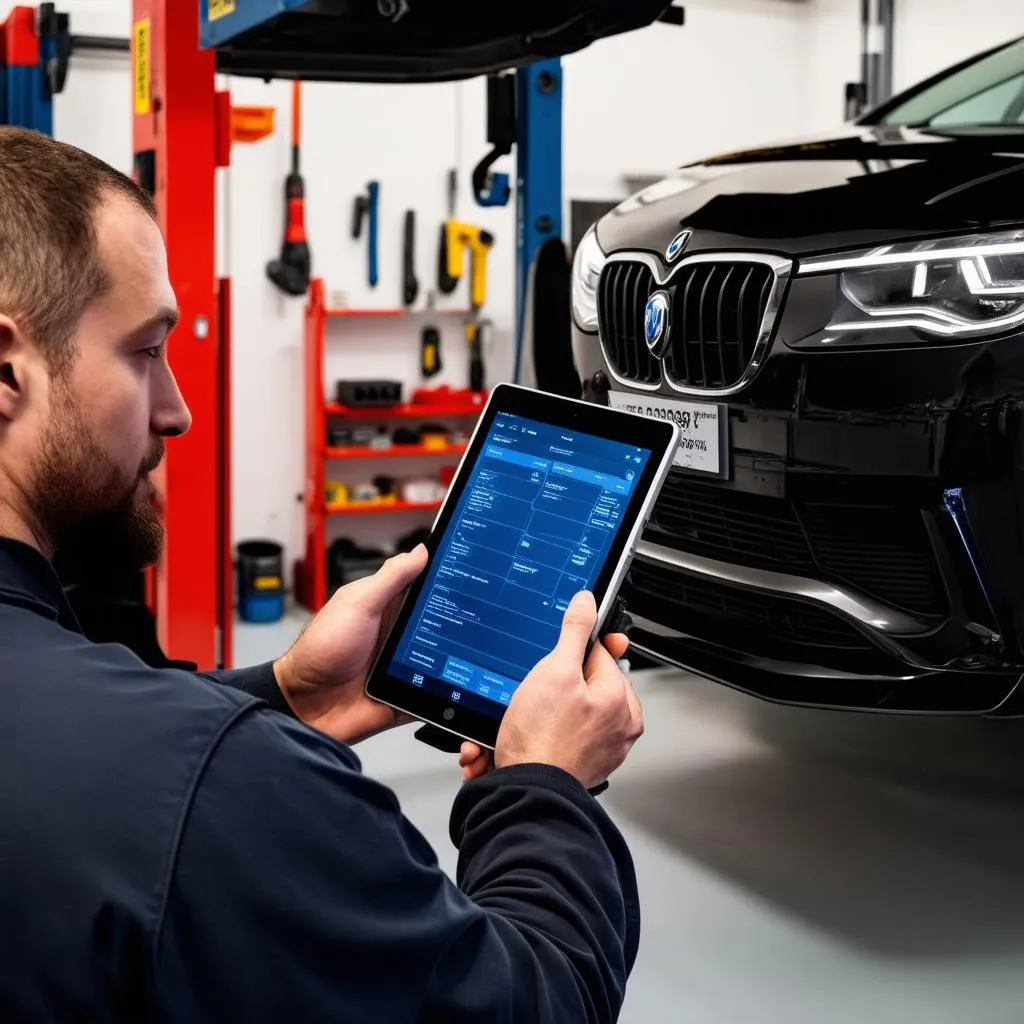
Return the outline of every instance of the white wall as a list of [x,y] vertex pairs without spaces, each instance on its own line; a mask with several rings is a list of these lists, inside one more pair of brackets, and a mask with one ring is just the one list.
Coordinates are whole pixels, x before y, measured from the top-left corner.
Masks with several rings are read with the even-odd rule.
[[[828,130],[840,124],[843,119],[845,83],[860,80],[861,71],[860,62],[861,37],[860,22],[860,0],[808,0],[806,6],[805,38],[800,67],[802,101],[801,134]],[[902,0],[895,0],[898,7]]]
[[[600,43],[565,60],[565,196],[601,199],[621,194],[623,174],[659,173],[701,155],[836,126],[841,116],[844,83],[859,76],[859,0],[687,0],[684,29],[660,25]],[[496,325],[487,365],[492,383],[510,375],[514,269],[513,209],[482,211],[469,197],[468,173],[485,150],[484,83],[479,80],[458,85],[408,86],[307,85],[304,93],[304,170],[314,271],[353,305],[398,305],[401,282],[401,220],[406,207],[416,210],[418,222],[417,269],[424,291],[434,278],[437,229],[445,213],[445,172],[457,159],[460,172],[460,216],[487,226],[496,236],[488,313]],[[282,188],[289,161],[290,86],[235,78],[230,83],[235,103],[273,104],[278,110],[278,132],[261,144],[237,147],[224,186],[222,264],[234,280],[235,536],[267,535],[286,542],[290,559],[302,552],[302,514],[296,498],[302,487],[302,301],[283,297],[265,280],[264,265],[279,249],[282,227]],[[1015,0],[897,0],[895,77],[897,89],[977,50],[1024,31],[1024,6]],[[75,58],[66,92],[55,103],[56,135],[92,150],[126,171],[130,166],[129,71],[126,57]],[[388,375],[416,385],[419,331],[425,320],[402,322],[347,322],[330,327],[327,376]],[[348,238],[351,199],[371,177],[381,181],[381,283],[374,293],[366,286],[365,245]],[[75,31],[127,35],[130,21],[129,0],[64,0]],[[445,321],[442,381],[465,382],[465,346],[457,320]],[[367,540],[383,540],[417,523],[382,516],[368,534],[346,518],[345,529]],[[441,305],[462,305],[461,295]],[[0,0],[0,17],[12,5]]]
[[713,153],[766,140],[798,130],[800,123],[800,82],[796,70],[803,38],[804,12],[800,5],[782,0],[692,0],[685,4],[687,24],[682,28],[661,25],[605,40],[566,59],[565,153],[567,194],[604,196],[621,188],[621,174],[660,172]]

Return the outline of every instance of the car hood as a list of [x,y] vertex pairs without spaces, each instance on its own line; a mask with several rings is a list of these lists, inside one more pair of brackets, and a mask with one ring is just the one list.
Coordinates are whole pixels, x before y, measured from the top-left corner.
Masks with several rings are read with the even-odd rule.
[[661,254],[682,228],[692,231],[686,252],[741,248],[801,256],[922,236],[1024,223],[1024,131],[982,132],[975,130],[922,130],[884,126],[849,126],[838,133],[718,156],[685,167],[619,205],[598,223],[598,239],[605,252],[639,248]]

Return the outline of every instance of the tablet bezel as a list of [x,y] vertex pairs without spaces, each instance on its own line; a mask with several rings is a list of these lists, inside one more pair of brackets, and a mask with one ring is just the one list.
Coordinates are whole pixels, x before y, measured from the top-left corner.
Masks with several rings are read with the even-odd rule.
[[[611,548],[592,590],[598,605],[597,635],[625,574],[631,556],[673,460],[680,432],[674,422],[657,420],[578,400],[560,397],[511,384],[495,386],[483,410],[427,541],[429,559],[433,559],[494,421],[497,414],[511,414],[651,450],[651,455],[631,496]],[[429,565],[411,586],[367,680],[366,691],[371,698],[437,727],[493,749],[505,709],[499,704],[497,717],[491,717],[387,674],[386,667],[390,665],[429,572]]]

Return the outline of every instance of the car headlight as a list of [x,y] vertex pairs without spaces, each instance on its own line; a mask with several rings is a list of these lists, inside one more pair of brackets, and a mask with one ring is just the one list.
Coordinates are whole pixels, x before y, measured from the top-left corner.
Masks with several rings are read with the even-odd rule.
[[608,259],[598,243],[595,227],[591,227],[585,234],[578,247],[574,258],[572,276],[572,306],[573,318],[580,329],[589,332],[596,332],[598,328],[598,287],[601,273]]
[[799,274],[839,273],[836,306],[828,331],[853,331],[905,327],[944,337],[992,334],[1024,324],[1024,230],[886,246],[858,255],[814,259],[801,262]]

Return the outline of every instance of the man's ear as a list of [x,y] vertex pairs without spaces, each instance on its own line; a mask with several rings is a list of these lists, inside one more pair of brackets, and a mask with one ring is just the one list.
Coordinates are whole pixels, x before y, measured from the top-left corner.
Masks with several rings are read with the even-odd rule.
[[0,422],[14,420],[23,409],[25,405],[30,363],[31,357],[27,340],[14,322],[8,317],[0,314]]

